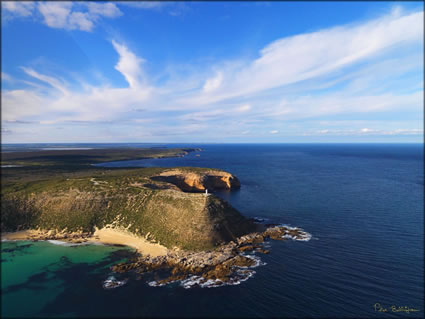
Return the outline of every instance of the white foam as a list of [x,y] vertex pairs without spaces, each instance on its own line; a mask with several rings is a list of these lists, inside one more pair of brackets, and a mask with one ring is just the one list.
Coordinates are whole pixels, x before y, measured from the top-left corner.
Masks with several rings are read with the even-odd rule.
[[187,289],[191,288],[195,286],[199,286],[203,288],[212,288],[221,286],[224,283],[220,280],[218,279],[212,280],[214,279],[205,280],[205,278],[200,276],[193,275],[186,279],[181,281],[180,284],[183,288]]
[[239,278],[238,283],[245,281],[252,277],[252,276],[257,272],[253,270],[239,270],[237,271],[239,275],[243,276],[245,277]]
[[147,283],[149,284],[147,285],[154,287],[160,287],[165,285],[165,283],[159,283],[156,281],[152,281]]
[[279,227],[284,227],[288,230],[302,230],[302,228],[296,227],[291,226],[286,224],[280,224],[276,226]]
[[261,261],[261,260],[258,256],[245,254],[243,254],[241,255],[250,259],[255,260],[256,264],[251,266],[237,266],[235,267],[245,269],[250,268],[257,268],[255,267],[266,265],[267,263]]
[[301,237],[300,238],[296,238],[297,241],[307,241],[311,240],[312,236],[311,234],[306,232],[302,232],[301,235]]
[[[242,255],[256,261],[255,265],[251,266],[233,266],[237,269],[232,276],[229,281],[225,282],[219,279],[210,279],[206,280],[203,276],[192,275],[186,279],[180,281],[180,286],[186,289],[189,289],[195,287],[208,288],[212,288],[219,287],[227,285],[238,285],[252,277],[256,272],[248,268],[254,268],[259,266],[266,265],[266,263],[262,262],[260,258],[254,255]],[[177,281],[173,281],[165,283],[160,283],[156,281],[152,281],[147,284],[152,287],[160,287]]]
[[302,231],[299,234],[295,235],[286,234],[281,237],[284,239],[290,239],[298,241],[309,241],[312,237],[313,236],[309,233]]
[[103,283],[103,288],[106,289],[111,289],[120,287],[126,284],[127,282],[127,280],[121,280],[123,281],[118,280],[113,276],[109,276]]
[[48,242],[55,245],[71,247],[74,246],[79,246],[92,244],[91,242],[73,243],[63,241],[55,240],[47,240],[47,242]]

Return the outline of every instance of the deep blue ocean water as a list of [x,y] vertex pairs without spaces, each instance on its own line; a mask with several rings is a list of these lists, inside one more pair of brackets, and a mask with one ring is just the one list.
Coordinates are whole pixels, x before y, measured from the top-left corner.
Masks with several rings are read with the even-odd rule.
[[[151,288],[144,280],[130,279],[126,285],[112,290],[101,289],[101,279],[108,277],[108,270],[99,268],[96,280],[87,284],[85,270],[105,259],[105,254],[95,262],[75,262],[52,271],[60,271],[61,288],[53,295],[47,291],[48,283],[32,290],[22,285],[14,290],[16,297],[37,294],[39,303],[31,316],[97,316],[220,317],[284,317],[317,318],[424,317],[424,191],[423,144],[233,144],[175,145],[171,146],[201,147],[203,151],[190,154],[182,158],[157,159],[109,163],[104,166],[194,166],[224,169],[239,177],[242,187],[239,191],[217,193],[246,216],[267,218],[272,223],[282,223],[300,227],[314,236],[309,242],[286,241],[272,241],[270,255],[260,255],[266,265],[256,268],[254,277],[236,286],[185,289],[177,284]],[[14,270],[22,266],[17,255],[12,262],[2,253],[2,283],[2,314],[13,314],[14,309],[4,302],[10,292],[5,264],[13,262]],[[393,306],[419,309],[418,313],[391,312]],[[389,310],[385,313],[374,312],[376,302]],[[56,275],[41,277],[48,282],[58,280]],[[60,247],[85,253],[83,247]],[[43,276],[42,268],[33,271]],[[87,144],[79,147],[100,147]],[[43,294],[49,297],[43,302]],[[22,255],[28,258],[23,248]]]

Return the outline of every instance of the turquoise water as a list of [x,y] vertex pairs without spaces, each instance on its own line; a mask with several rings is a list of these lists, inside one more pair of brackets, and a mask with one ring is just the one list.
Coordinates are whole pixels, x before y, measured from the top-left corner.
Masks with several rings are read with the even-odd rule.
[[[2,292],[1,303],[1,317],[16,317],[33,316],[37,314],[42,314],[43,309],[51,303],[73,283],[84,285],[89,282],[100,287],[110,273],[109,266],[130,256],[133,250],[121,247],[100,245],[85,245],[71,246],[59,245],[44,241],[33,242],[27,241],[11,241],[1,243],[1,288]],[[77,315],[73,312],[59,315]]]
[[[309,242],[277,241],[270,242],[270,255],[258,255],[266,265],[255,268],[255,275],[239,285],[214,288],[197,288],[186,289],[177,283],[160,287],[149,287],[148,282],[156,278],[145,274],[140,278],[130,272],[117,280],[130,278],[124,286],[109,290],[102,289],[102,283],[110,274],[108,265],[129,255],[129,251],[118,247],[91,246],[63,247],[43,242],[31,243],[3,243],[2,249],[18,249],[2,252],[2,315],[51,317],[66,316],[94,317],[231,317],[350,318],[424,318],[424,153],[422,144],[341,144],[211,145],[171,145],[175,147],[201,147],[204,151],[179,158],[144,160],[110,163],[104,166],[165,166],[192,166],[220,168],[233,173],[240,179],[242,186],[237,192],[216,192],[246,216],[267,218],[270,223],[285,224],[301,227],[313,236]],[[412,313],[397,312],[379,313],[373,307],[377,302],[389,310],[391,306],[415,308],[420,311]],[[84,147],[102,147],[98,145],[88,144]]]

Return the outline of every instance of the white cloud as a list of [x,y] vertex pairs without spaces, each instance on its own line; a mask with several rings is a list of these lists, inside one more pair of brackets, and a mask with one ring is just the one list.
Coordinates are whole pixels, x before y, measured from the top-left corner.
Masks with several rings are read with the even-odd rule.
[[[41,17],[44,24],[50,27],[60,29],[85,31],[89,32],[93,30],[101,18],[117,18],[124,14],[115,3],[109,2],[77,1],[73,2],[69,1],[40,1],[36,2],[30,1],[1,1],[1,7],[7,14],[1,17],[8,20],[18,17],[34,17],[36,21],[40,21],[37,11]],[[170,3],[156,1],[144,1],[140,2],[119,2],[119,6],[124,6],[141,9],[158,9]]]
[[[121,42],[112,41],[112,45],[119,56],[114,68],[120,72],[128,83],[128,87],[116,88],[105,85],[84,85],[78,90],[58,77],[41,73],[33,68],[23,67],[24,73],[41,82],[28,89],[5,90],[2,95],[2,118],[6,121],[34,121],[50,127],[59,123],[89,127],[99,123],[107,123],[115,125],[128,125],[122,130],[129,131],[143,126],[143,130],[133,132],[135,137],[182,136],[208,136],[209,132],[215,132],[213,136],[242,135],[271,137],[270,133],[282,136],[303,132],[305,128],[288,125],[291,121],[301,123],[307,121],[314,124],[336,116],[341,122],[352,118],[353,114],[360,119],[367,119],[371,113],[376,117],[393,112],[413,114],[423,118],[423,80],[418,86],[416,77],[413,87],[406,81],[410,75],[423,68],[423,21],[423,11],[410,14],[394,13],[365,23],[334,28],[289,37],[275,41],[260,51],[260,56],[250,61],[222,61],[216,65],[186,68],[175,67],[169,75],[170,80],[155,86],[154,78],[144,72],[143,64],[145,60]],[[420,122],[411,120],[408,125],[391,126],[383,119],[370,126],[368,122],[338,127],[310,127],[309,135],[403,135],[418,135]],[[61,12],[49,21],[52,25],[89,31],[93,29],[97,20],[90,17],[115,15],[113,7],[86,6],[88,11],[80,11],[66,3],[60,3],[59,7],[50,7],[48,12]],[[145,112],[135,112],[141,109]]]
[[158,0],[156,1],[143,1],[131,2],[133,1],[125,2],[120,2],[120,5],[126,6],[134,8],[143,9],[157,9],[162,7],[168,4],[167,2],[163,2]]
[[68,92],[65,87],[58,79],[44,75],[41,74],[37,72],[30,68],[21,67],[24,72],[32,77],[37,79],[43,82],[47,83],[54,88],[58,90],[63,94],[67,94]]
[[83,92],[74,92],[68,89],[69,85],[60,79],[40,73],[31,68],[22,67],[23,71],[28,75],[50,86],[39,86],[33,90],[5,90],[2,95],[2,116],[3,120],[10,121],[32,117],[40,118],[40,124],[54,124],[64,122],[82,122],[105,121],[116,119],[117,114],[124,112],[130,112],[139,103],[143,103],[151,94],[152,89],[143,85],[140,79],[142,71],[139,65],[142,60],[132,53],[125,45],[114,42],[114,47],[120,55],[119,61],[116,67],[125,77],[129,83],[129,87],[123,88],[97,87],[86,85]]
[[55,1],[43,2],[34,2],[2,1],[2,9],[9,13],[8,19],[15,17],[34,17],[38,20],[35,9],[37,9],[42,18],[42,22],[49,27],[70,30],[92,31],[98,22],[102,17],[107,18],[117,18],[123,14],[114,3],[80,2]]
[[1,129],[1,133],[4,134],[9,134],[13,132],[9,129],[2,127]]
[[118,17],[122,15],[122,13],[116,5],[112,3],[106,3],[88,2],[87,4],[90,15],[91,14],[113,18]]
[[35,7],[35,6],[34,2],[28,2],[8,1],[1,1],[1,6],[2,10],[4,10],[16,16],[25,17],[31,16]]
[[70,15],[73,4],[70,2],[38,2],[38,9],[44,18],[44,22],[47,26],[55,28],[59,28],[74,29],[75,27],[70,25],[68,19]]
[[126,80],[132,88],[139,86],[141,81],[142,73],[141,65],[145,60],[138,57],[125,46],[114,41],[111,41],[115,49],[119,54],[120,58],[118,62],[115,67],[115,69],[122,73]]
[[250,104],[246,104],[242,105],[235,110],[238,112],[246,112],[250,110],[252,109],[250,108],[252,108]]
[[72,29],[78,29],[82,31],[90,31],[93,29],[94,25],[94,20],[95,20],[89,13],[77,12],[72,12],[69,16],[67,28]]
[[3,81],[12,82],[13,80],[13,78],[8,74],[4,72],[1,72],[1,80]]
[[232,98],[256,94],[260,92],[311,79],[326,75],[348,66],[371,58],[410,43],[420,43],[423,38],[423,11],[400,16],[396,16],[392,14],[361,24],[330,28],[314,32],[292,36],[277,40],[262,49],[259,58],[247,63],[236,69],[223,69],[216,71],[220,74],[206,81],[204,88],[204,94],[184,100],[188,103],[192,103],[196,105],[213,103]]
[[324,130],[320,130],[316,132],[310,133],[305,134],[308,135],[325,135],[342,136],[365,135],[382,135],[380,136],[387,135],[423,135],[424,133],[423,129],[395,129],[391,130],[381,129],[374,129],[364,128],[362,129],[342,129]]
[[223,80],[223,75],[220,71],[217,75],[212,78],[208,79],[205,83],[203,87],[203,91],[207,93],[211,92],[219,88]]

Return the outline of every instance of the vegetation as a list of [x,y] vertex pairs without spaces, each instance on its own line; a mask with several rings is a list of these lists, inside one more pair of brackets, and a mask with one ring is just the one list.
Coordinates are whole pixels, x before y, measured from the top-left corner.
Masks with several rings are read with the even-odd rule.
[[[87,151],[77,151],[85,154],[78,157],[75,151],[69,151],[69,157],[64,153],[52,155],[47,152],[26,152],[29,154],[6,154],[7,161],[21,160],[29,164],[33,160],[44,164],[21,167],[7,168],[2,171],[1,226],[2,231],[11,231],[34,228],[74,231],[93,232],[95,227],[101,228],[107,225],[124,228],[133,233],[171,248],[175,246],[185,249],[196,250],[211,248],[219,243],[231,240],[238,236],[254,230],[254,225],[228,204],[215,196],[196,193],[185,193],[172,184],[152,178],[162,172],[165,168],[142,168],[126,169],[93,167],[88,160]],[[172,151],[168,150],[131,151],[134,156],[147,155],[152,157],[181,154],[187,150],[176,149]],[[121,152],[105,150],[101,154],[92,152],[90,156],[98,161],[100,157],[111,159],[124,158],[124,154],[129,155],[128,150]],[[210,170],[202,168],[178,168],[183,171],[201,173]]]

